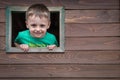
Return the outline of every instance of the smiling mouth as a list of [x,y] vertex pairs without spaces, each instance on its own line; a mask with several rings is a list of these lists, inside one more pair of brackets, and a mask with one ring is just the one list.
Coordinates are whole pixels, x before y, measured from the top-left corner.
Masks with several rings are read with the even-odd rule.
[[41,32],[35,32],[35,34],[41,34]]
[[36,35],[41,35],[43,33],[33,33]]
[[40,31],[36,31],[33,33],[38,34],[42,34],[42,32]]

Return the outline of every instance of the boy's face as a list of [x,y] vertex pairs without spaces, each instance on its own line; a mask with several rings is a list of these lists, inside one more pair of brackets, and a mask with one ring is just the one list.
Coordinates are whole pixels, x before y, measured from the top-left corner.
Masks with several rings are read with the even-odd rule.
[[28,17],[28,20],[26,21],[26,25],[28,29],[29,29],[32,36],[38,38],[42,38],[46,33],[46,32],[50,25],[50,22],[47,18],[43,17],[40,18],[39,16],[35,17],[37,16],[32,16]]

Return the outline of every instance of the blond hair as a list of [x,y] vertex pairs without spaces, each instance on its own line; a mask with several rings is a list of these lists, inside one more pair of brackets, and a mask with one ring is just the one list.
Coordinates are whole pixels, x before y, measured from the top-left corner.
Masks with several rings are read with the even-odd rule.
[[43,17],[48,18],[49,21],[50,19],[50,12],[47,7],[43,4],[34,4],[32,5],[27,9],[26,14],[26,20],[27,20],[29,16],[34,16],[32,15],[39,16],[40,18]]

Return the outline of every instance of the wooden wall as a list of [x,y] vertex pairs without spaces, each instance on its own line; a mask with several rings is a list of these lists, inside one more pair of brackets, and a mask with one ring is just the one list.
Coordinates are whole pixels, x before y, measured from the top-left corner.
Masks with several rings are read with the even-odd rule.
[[[120,80],[120,7],[119,9],[120,3],[119,5],[120,0],[0,0],[0,80]],[[48,6],[64,6],[65,8],[65,42],[66,40],[65,47],[65,53],[36,53],[20,54],[16,53],[12,54],[6,54],[5,49],[6,45],[5,44],[5,37],[6,39],[5,30],[5,7],[8,6],[28,6],[34,3],[43,3]]]

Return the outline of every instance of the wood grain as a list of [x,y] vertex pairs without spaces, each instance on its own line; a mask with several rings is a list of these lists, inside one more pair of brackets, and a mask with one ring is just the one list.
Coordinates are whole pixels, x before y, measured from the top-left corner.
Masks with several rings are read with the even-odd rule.
[[111,37],[109,36],[120,36],[120,24],[66,24],[65,27],[66,27],[65,30],[66,34],[64,35],[67,37],[90,37],[101,36],[105,36],[103,37],[107,36]]
[[0,79],[1,80],[120,80],[120,78],[111,78],[113,79],[109,78],[105,78],[107,79],[101,78],[70,78],[72,77],[68,78],[63,78],[59,77],[61,78],[18,78],[20,79],[16,78],[4,78]]
[[5,36],[6,31],[5,28],[6,30],[5,26],[6,27],[5,24],[6,23],[0,23],[0,36]]
[[66,15],[65,22],[68,23],[110,23],[119,22],[119,10],[66,10]]
[[0,0],[0,5],[1,3],[0,8],[4,8],[4,7],[13,5],[16,6],[30,6],[32,4],[38,3],[42,3],[48,6],[64,6],[66,10],[67,9],[119,9],[119,0],[111,0],[107,1],[103,0],[96,0],[98,1],[94,0],[89,0],[91,1],[87,0],[73,0],[75,1],[71,0],[46,0],[48,1],[44,0],[34,0],[36,1],[28,0],[17,0],[19,1],[13,0]]
[[85,38],[66,38],[66,42],[65,47],[66,50],[120,50],[120,37],[94,37],[90,38],[92,37],[88,38],[89,37]]
[[66,65],[57,65],[53,64],[55,65],[0,65],[0,73],[1,71],[0,76],[1,78],[4,77],[30,77],[28,78],[33,77],[37,77],[35,78],[39,77],[37,78],[42,77],[80,77],[78,78],[83,77],[105,77],[103,78],[108,77],[110,78],[115,77],[119,77],[120,75],[120,65],[77,65],[79,64],[75,65],[70,65],[72,64]]
[[65,51],[65,53],[27,53],[29,54],[23,53],[6,53],[3,51],[1,51],[0,54],[0,64],[7,64],[5,65],[10,64],[34,64],[32,65],[37,64],[70,64],[68,63],[73,64],[97,64],[95,65],[100,64],[119,64],[120,62],[120,51]]
[[6,17],[5,14],[5,9],[1,8],[3,9],[0,9],[0,22],[5,22],[6,19],[4,18]]
[[5,44],[6,46],[5,41],[5,37],[0,37],[0,50],[5,50]]

